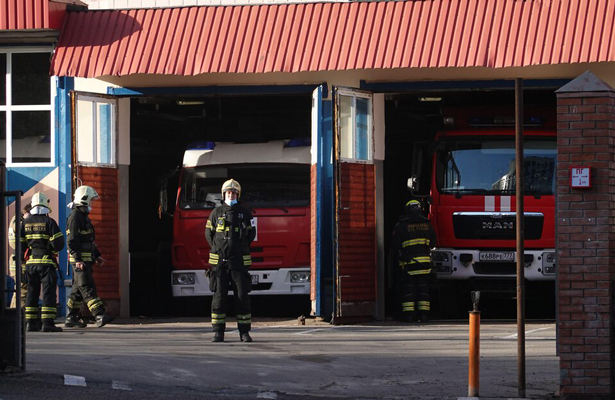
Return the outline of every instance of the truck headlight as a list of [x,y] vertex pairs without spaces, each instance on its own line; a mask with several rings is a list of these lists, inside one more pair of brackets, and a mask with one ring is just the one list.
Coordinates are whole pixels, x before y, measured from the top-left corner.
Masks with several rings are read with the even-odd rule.
[[302,271],[304,272],[291,272],[290,279],[291,283],[306,283],[310,282],[310,272],[306,271]]
[[542,254],[542,271],[543,275],[550,275],[555,274],[556,266],[556,256],[555,252],[546,252]]
[[434,251],[431,254],[432,263],[433,262],[449,262],[450,260],[450,252]]
[[448,275],[452,274],[452,253],[448,252],[440,251],[431,251],[431,257],[432,263],[434,268],[438,274]]
[[173,284],[176,285],[194,285],[196,280],[196,274],[194,273],[176,273],[178,274],[173,274]]

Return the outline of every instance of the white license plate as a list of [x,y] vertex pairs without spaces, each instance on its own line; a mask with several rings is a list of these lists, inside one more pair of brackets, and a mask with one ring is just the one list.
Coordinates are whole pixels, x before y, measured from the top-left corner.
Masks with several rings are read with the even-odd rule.
[[251,275],[251,280],[252,284],[258,284],[259,282],[259,276],[257,275]]
[[510,262],[514,261],[514,257],[515,253],[513,252],[479,252],[479,261],[506,262]]

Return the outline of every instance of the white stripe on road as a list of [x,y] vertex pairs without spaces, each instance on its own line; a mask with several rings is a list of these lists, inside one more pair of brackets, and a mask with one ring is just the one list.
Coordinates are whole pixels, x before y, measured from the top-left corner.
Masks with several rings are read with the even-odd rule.
[[277,394],[278,393],[269,391],[267,392],[260,392],[257,394],[257,398],[268,399],[277,399]]
[[332,329],[333,327],[329,328],[318,328],[305,331],[298,332],[294,332],[294,334],[298,335],[311,334],[320,331],[327,331]]
[[80,376],[68,375],[64,374],[64,384],[70,386],[81,386],[85,387],[86,386],[86,382],[85,377]]
[[[551,329],[547,327],[543,328],[540,328],[528,331],[525,332],[526,335],[532,333],[544,330]],[[508,336],[500,337],[502,339],[513,339],[517,338],[517,333],[514,334]]]
[[129,384],[130,383],[119,381],[112,381],[112,389],[120,390],[131,391],[132,390]]

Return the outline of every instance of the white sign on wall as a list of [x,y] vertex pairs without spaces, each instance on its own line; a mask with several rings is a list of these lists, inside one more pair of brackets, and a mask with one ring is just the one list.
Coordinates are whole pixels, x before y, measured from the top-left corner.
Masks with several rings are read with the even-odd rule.
[[571,172],[570,176],[571,188],[591,188],[591,167],[571,167]]

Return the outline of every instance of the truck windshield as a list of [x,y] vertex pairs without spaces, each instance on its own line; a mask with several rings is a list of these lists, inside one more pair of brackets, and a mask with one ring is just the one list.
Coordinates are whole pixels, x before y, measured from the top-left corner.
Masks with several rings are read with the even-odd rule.
[[231,178],[235,179],[241,184],[242,190],[240,200],[246,203],[252,208],[295,207],[305,207],[309,205],[310,199],[310,165],[292,164],[242,164],[240,165],[226,165],[204,166],[185,169],[182,174],[181,189],[179,204],[180,209],[210,209],[221,205],[221,187],[224,181]]
[[[515,152],[515,144],[514,139],[502,139],[473,136],[475,137],[445,139],[439,144],[437,152],[436,175],[437,188],[441,193],[458,194],[514,194],[516,189]],[[524,145],[524,179],[525,193],[537,195],[553,195],[555,190],[556,138],[526,138]]]

